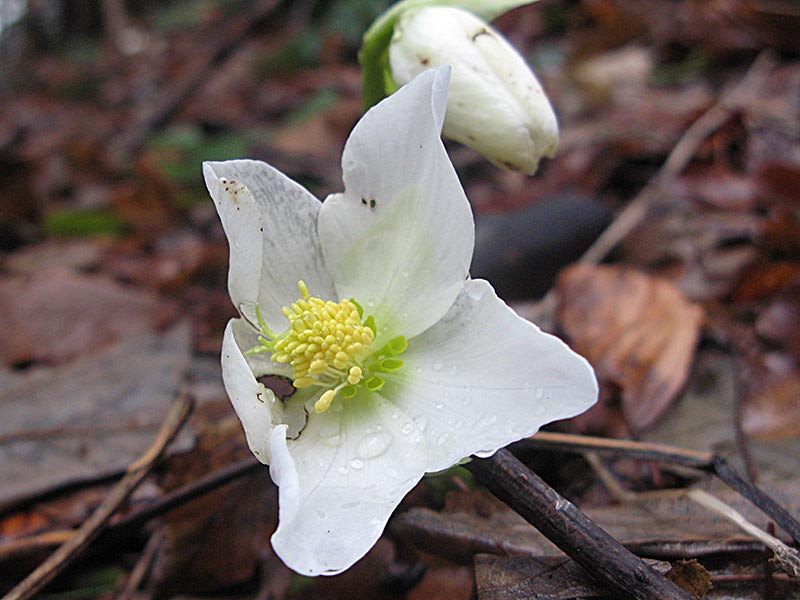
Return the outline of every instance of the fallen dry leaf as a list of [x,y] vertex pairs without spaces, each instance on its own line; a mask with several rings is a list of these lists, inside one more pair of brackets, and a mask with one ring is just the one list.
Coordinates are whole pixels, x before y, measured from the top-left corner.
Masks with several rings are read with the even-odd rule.
[[669,281],[623,267],[575,265],[560,274],[557,284],[559,296],[558,317],[575,350],[586,357],[596,369],[600,379],[621,386],[623,409],[630,424],[635,430],[642,430],[652,426],[670,406],[686,381],[703,321],[703,312],[700,307],[687,301]]
[[[161,335],[145,331],[128,337],[105,350],[63,366],[50,368],[39,367],[23,372],[0,370],[0,404],[4,413],[0,425],[0,504],[43,491],[67,482],[102,476],[124,469],[151,444],[159,425],[175,395],[189,362],[191,332],[185,323]],[[185,446],[192,436],[185,431],[172,448]]]
[[[478,600],[516,600],[523,599],[573,600],[593,598],[609,599],[614,597],[607,588],[594,579],[575,561],[565,556],[497,556],[485,554],[475,556],[475,575]],[[650,566],[662,573],[669,568],[669,563],[650,561]]]
[[711,575],[705,567],[698,563],[696,559],[685,561],[678,561],[666,575],[668,579],[689,593],[696,598],[704,598],[709,591],[713,588],[711,581]]
[[131,334],[153,328],[167,313],[158,314],[160,310],[169,306],[151,294],[123,286],[107,278],[84,275],[60,267],[41,271],[27,278],[10,278],[0,282],[0,329],[3,333],[0,343],[0,360],[8,366],[38,362],[56,364],[96,351]]

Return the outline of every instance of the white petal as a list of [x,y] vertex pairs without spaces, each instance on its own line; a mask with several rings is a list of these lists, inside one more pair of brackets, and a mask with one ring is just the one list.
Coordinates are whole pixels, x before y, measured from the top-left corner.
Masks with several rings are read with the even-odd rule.
[[597,384],[593,370],[586,360],[572,351],[559,339],[543,332],[517,315],[498,298],[489,284],[481,279],[468,282],[452,308],[442,320],[420,336],[409,341],[408,350],[402,356],[404,368],[389,377],[381,393],[412,417],[424,434],[428,443],[428,471],[441,470],[472,454],[488,454],[505,445],[533,434],[544,424],[581,413],[597,400]]
[[251,160],[203,163],[206,184],[217,208],[230,244],[231,260],[229,283],[231,297],[238,309],[251,321],[255,321],[254,306],[257,302],[268,325],[276,331],[284,330],[288,324],[280,309],[294,302],[300,296],[296,285],[299,279],[304,280],[313,295],[336,300],[333,285],[325,268],[316,226],[320,202],[301,186],[265,163]]
[[280,485],[280,524],[272,539],[273,548],[287,566],[304,575],[333,575],[348,568],[365,554],[379,538],[392,512],[404,496],[422,478],[425,462],[425,443],[419,431],[403,413],[376,394],[364,394],[343,402],[336,401],[330,410],[320,415],[312,414],[299,439],[287,442],[298,477],[297,487]]
[[234,337],[234,328],[236,319],[229,321],[225,330],[222,347],[222,372],[225,389],[244,428],[250,449],[261,462],[270,464],[270,438],[273,433],[273,423],[281,422],[283,409],[273,392],[257,382]]
[[441,318],[456,298],[467,275],[474,242],[474,226],[469,205],[440,139],[440,131],[446,99],[447,68],[425,73],[368,111],[356,126],[347,142],[342,161],[346,192],[327,198],[319,214],[319,232],[326,261],[340,296],[355,298],[377,322],[379,337],[401,334],[410,337],[423,331]]

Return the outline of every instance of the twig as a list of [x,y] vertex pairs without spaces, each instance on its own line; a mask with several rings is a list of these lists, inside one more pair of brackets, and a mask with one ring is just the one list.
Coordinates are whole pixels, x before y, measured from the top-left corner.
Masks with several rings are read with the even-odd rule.
[[[732,114],[741,109],[753,96],[775,64],[774,52],[766,50],[758,55],[742,79],[714,105],[694,122],[682,135],[657,173],[627,206],[620,212],[612,223],[595,241],[579,260],[580,264],[598,264],[626,237],[640,224],[649,211],[650,206],[667,180],[681,174],[706,139],[729,120]],[[545,329],[552,329],[552,318],[557,302],[555,289],[551,289],[529,312],[531,319]]]
[[[118,521],[107,526],[102,533],[102,542],[111,543],[119,539],[128,537],[146,522],[190,501],[263,468],[262,464],[252,458],[247,458],[190,482],[146,505],[127,514]],[[48,548],[59,545],[72,537],[75,532],[71,530],[59,530],[16,540],[0,545],[0,562],[13,557],[29,553],[34,550]]]
[[690,600],[692,596],[656,572],[588,518],[584,513],[556,492],[505,449],[501,449],[490,458],[480,459],[475,458],[465,466],[484,485],[494,494],[522,516],[549,539],[586,569],[588,573],[610,587],[618,596],[638,600],[651,600],[655,598],[666,600]]
[[121,592],[115,598],[115,600],[130,600],[133,596],[152,565],[162,541],[162,536],[160,531],[156,531],[149,539],[140,557],[130,575],[127,579]]
[[263,464],[252,458],[247,458],[209,474],[205,475],[166,494],[149,504],[130,513],[109,527],[106,534],[110,537],[125,536],[148,521],[190,501],[213,491],[225,485],[259,470],[263,470]]
[[556,447],[563,451],[574,453],[582,453],[589,450],[601,453],[620,455],[641,460],[651,460],[672,463],[712,473],[760,509],[788,533],[796,543],[800,544],[800,523],[773,499],[756,486],[742,479],[724,458],[710,453],[698,452],[681,448],[657,444],[642,443],[626,440],[615,440],[585,436],[541,432],[533,437],[517,443],[521,448],[526,446],[550,448]]
[[774,552],[776,561],[781,568],[788,574],[796,578],[800,576],[800,556],[797,551],[791,548],[773,536],[763,531],[751,523],[740,513],[714,496],[700,489],[692,489],[686,493],[689,498],[733,522],[744,531],[760,541]]
[[193,404],[191,398],[182,394],[176,399],[154,442],[148,450],[128,468],[126,474],[95,511],[81,526],[71,538],[58,548],[55,552],[3,598],[3,600],[27,600],[31,598],[58,574],[86,548],[88,544],[98,536],[111,516],[145,478],[166,447],[174,438],[190,414]]
[[645,502],[654,497],[672,496],[677,497],[686,497],[730,520],[747,533],[758,540],[773,551],[775,559],[781,568],[793,577],[800,577],[800,554],[769,533],[763,531],[750,522],[740,513],[719,499],[705,491],[699,489],[661,490],[654,492],[631,492],[624,489],[616,478],[600,460],[595,452],[587,452],[584,456],[603,484],[618,501],[636,503]]

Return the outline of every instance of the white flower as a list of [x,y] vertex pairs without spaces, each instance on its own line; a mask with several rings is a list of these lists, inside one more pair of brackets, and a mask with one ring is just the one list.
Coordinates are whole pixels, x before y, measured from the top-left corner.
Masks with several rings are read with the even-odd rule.
[[[365,114],[347,140],[342,161],[345,191],[319,202],[309,192],[267,164],[246,160],[204,163],[204,175],[230,243],[229,292],[243,318],[231,320],[224,334],[222,357],[224,383],[255,455],[270,466],[270,473],[280,490],[280,524],[272,539],[273,548],[288,566],[305,575],[334,574],[351,566],[376,542],[393,510],[424,473],[442,470],[473,454],[488,455],[511,442],[535,433],[542,424],[581,413],[596,400],[596,382],[589,364],[556,338],[542,333],[499,300],[487,282],[467,278],[475,234],[470,207],[440,139],[449,70],[428,71]],[[256,380],[265,373],[291,376],[299,390],[282,402]]]
[[540,158],[554,156],[558,141],[558,127],[554,112],[539,82],[524,60],[499,32],[470,12],[452,7],[434,6],[404,11],[397,22],[389,49],[389,58],[392,77],[401,86],[425,70],[443,65],[453,67],[443,132],[445,136],[475,149],[495,164],[504,168],[532,174],[536,171]]

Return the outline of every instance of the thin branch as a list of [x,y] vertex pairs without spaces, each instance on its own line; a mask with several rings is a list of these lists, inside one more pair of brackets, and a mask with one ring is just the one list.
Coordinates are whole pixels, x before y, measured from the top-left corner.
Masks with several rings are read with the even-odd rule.
[[125,582],[123,589],[115,598],[115,600],[129,600],[134,597],[136,591],[153,564],[159,548],[162,542],[162,535],[160,530],[151,535],[140,557],[130,575]]
[[617,596],[637,600],[690,600],[692,596],[659,574],[598,526],[574,505],[562,497],[504,448],[489,458],[481,459],[475,458],[464,466],[490,491],[517,512],[549,539],[586,569],[588,573],[612,589]]
[[797,551],[791,548],[773,536],[763,531],[750,522],[740,513],[722,501],[703,490],[693,488],[686,493],[689,498],[731,521],[748,534],[757,539],[774,552],[776,561],[781,568],[788,574],[796,578],[800,576],[800,556]]
[[[166,494],[146,505],[130,512],[116,522],[109,525],[104,529],[101,536],[103,543],[110,544],[121,538],[130,537],[145,523],[193,500],[263,468],[262,464],[252,458],[247,458],[190,482]],[[69,539],[76,533],[72,530],[58,530],[14,540],[0,545],[0,563],[12,557],[28,554],[35,550],[50,548],[59,545]]]
[[686,449],[658,444],[642,443],[626,440],[615,440],[586,436],[541,432],[532,437],[517,443],[520,447],[557,448],[562,451],[574,453],[583,453],[587,451],[623,456],[640,460],[648,460],[672,463],[701,470],[715,475],[761,510],[787,532],[796,543],[800,544],[800,523],[772,498],[755,485],[742,479],[724,458],[710,453],[698,452]]
[[110,493],[95,511],[81,526],[72,537],[62,545],[46,560],[5,596],[2,600],[27,600],[33,597],[84,550],[102,531],[108,520],[148,474],[168,444],[173,440],[191,412],[193,405],[191,398],[182,394],[173,404],[154,442],[142,456],[131,464],[122,480],[114,486]]

